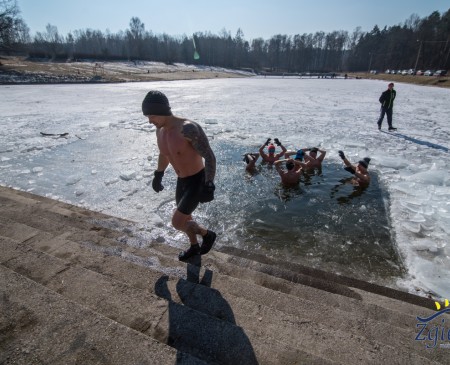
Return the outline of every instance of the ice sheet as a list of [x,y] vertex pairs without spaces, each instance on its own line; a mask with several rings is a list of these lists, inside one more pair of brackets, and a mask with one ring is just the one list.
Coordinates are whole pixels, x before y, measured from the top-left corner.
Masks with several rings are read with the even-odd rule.
[[[379,111],[378,97],[388,84],[381,81],[341,79],[247,78],[102,85],[58,85],[0,86],[0,111],[2,127],[0,131],[0,184],[9,186],[77,204],[140,222],[151,238],[165,241],[171,223],[158,212],[172,210],[175,181],[174,171],[169,170],[164,178],[165,191],[155,195],[148,185],[157,161],[154,127],[148,125],[140,110],[142,99],[150,89],[159,89],[168,95],[175,114],[199,122],[213,141],[229,141],[255,152],[267,137],[278,138],[290,149],[318,146],[327,150],[327,159],[341,164],[337,151],[343,149],[352,162],[367,156],[373,157],[369,169],[377,172],[382,186],[389,193],[388,208],[395,241],[408,269],[408,275],[398,282],[412,292],[431,293],[450,298],[450,259],[447,244],[450,232],[450,156],[449,152],[450,128],[450,90],[396,83],[397,96],[394,109],[394,124],[398,129],[397,133],[386,133],[386,121],[380,133],[375,126]],[[221,209],[214,202],[196,211],[200,221],[208,222],[208,210]],[[223,166],[241,163],[218,151],[217,159]],[[40,132],[58,134],[69,133],[66,137],[43,137]],[[364,214],[371,210],[361,206],[357,213]],[[225,190],[217,178],[218,193]],[[173,237],[179,239],[183,236],[174,232]],[[231,191],[228,201],[233,198]]]

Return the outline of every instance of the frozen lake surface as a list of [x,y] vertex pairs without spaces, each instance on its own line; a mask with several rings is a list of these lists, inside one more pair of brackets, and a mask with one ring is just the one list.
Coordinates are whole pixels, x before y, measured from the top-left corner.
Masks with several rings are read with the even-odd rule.
[[[174,206],[175,174],[169,169],[164,179],[165,190],[157,195],[148,185],[156,165],[157,150],[154,129],[142,115],[140,105],[149,89],[161,89],[169,98],[174,114],[199,122],[210,137],[218,162],[216,199],[211,204],[201,205],[195,214],[199,221],[219,232],[218,245],[230,245],[397,287],[423,295],[430,294],[450,298],[450,174],[449,138],[450,134],[450,90],[396,83],[397,97],[394,109],[394,125],[398,127],[398,133],[389,133],[377,130],[376,123],[379,112],[378,97],[387,87],[387,82],[365,80],[317,79],[246,78],[103,85],[64,85],[0,86],[0,111],[2,128],[0,132],[0,184],[46,196],[135,221],[140,244],[156,239],[181,248],[186,246],[186,239],[169,225]],[[256,176],[245,174],[241,155],[245,152],[255,152],[268,137],[279,138],[288,149],[317,146],[327,151],[322,173],[303,180],[298,189],[287,191],[281,187],[275,170],[262,166]],[[353,163],[366,156],[372,157],[369,169],[373,180],[371,186],[360,195],[354,194],[352,187],[343,183],[348,176],[337,153],[341,148]],[[53,134],[68,133],[66,137],[42,136],[40,132]]]

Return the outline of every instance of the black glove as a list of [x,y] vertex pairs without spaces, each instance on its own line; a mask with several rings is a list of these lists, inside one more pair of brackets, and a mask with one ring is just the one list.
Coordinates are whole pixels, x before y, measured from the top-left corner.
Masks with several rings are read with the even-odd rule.
[[265,141],[265,146],[268,146],[271,140],[271,138],[268,138],[266,142]]
[[163,185],[161,184],[163,176],[164,176],[164,171],[155,171],[154,173],[154,177],[152,181],[152,187],[154,191],[158,193],[164,189]]
[[339,150],[338,153],[341,159],[344,160],[346,158],[343,151]]
[[278,138],[275,138],[274,141],[278,146],[281,146],[281,143]]
[[351,174],[355,174],[356,171],[355,170],[352,166],[346,166],[348,167],[344,167],[344,171],[345,170],[351,173]]
[[208,181],[202,186],[202,190],[200,192],[200,200],[199,198],[200,203],[204,203],[212,201],[214,198],[215,185],[214,184],[212,181]]

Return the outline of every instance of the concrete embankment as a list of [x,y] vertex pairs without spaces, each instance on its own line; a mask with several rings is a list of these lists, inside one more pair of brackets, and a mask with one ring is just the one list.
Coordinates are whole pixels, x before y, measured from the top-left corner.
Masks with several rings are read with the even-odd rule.
[[0,186],[0,364],[331,364],[449,364],[449,349],[442,346],[426,349],[433,341],[417,340],[417,316],[425,317],[437,313],[431,300],[395,290],[301,266],[282,262],[230,248],[214,250],[188,264],[177,261],[177,249],[157,242],[142,243],[136,236],[131,222],[34,195]]

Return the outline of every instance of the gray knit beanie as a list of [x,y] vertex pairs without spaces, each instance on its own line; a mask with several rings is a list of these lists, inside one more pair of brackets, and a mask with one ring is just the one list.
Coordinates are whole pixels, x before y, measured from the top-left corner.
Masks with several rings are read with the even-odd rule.
[[360,164],[365,168],[367,169],[369,164],[371,160],[369,157],[366,157],[364,158],[358,162]]

